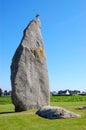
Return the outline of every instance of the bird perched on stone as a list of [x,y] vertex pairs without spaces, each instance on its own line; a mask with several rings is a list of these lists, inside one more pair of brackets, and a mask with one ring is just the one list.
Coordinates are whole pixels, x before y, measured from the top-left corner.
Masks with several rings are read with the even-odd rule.
[[37,14],[36,17],[37,18],[41,15]]

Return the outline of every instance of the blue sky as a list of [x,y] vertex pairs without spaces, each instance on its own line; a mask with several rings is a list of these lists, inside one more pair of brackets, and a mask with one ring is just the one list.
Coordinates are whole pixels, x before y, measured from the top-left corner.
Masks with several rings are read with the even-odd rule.
[[45,48],[47,59],[49,78],[50,89],[53,91],[64,90],[66,89],[86,91],[86,0],[6,0],[0,0],[0,87],[4,90],[9,90],[11,89],[10,76],[10,67],[13,55],[21,40],[23,35],[23,31],[27,25],[35,16],[38,12],[40,14],[40,18],[42,26],[42,32]]

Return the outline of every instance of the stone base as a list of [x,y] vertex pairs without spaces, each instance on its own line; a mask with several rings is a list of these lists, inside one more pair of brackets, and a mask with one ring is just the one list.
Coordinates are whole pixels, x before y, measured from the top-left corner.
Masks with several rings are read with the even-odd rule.
[[42,108],[38,110],[36,114],[37,114],[42,117],[44,117],[50,119],[61,119],[72,118],[76,118],[81,116],[77,114],[76,114],[65,109],[60,107],[54,106],[46,106],[42,107]]

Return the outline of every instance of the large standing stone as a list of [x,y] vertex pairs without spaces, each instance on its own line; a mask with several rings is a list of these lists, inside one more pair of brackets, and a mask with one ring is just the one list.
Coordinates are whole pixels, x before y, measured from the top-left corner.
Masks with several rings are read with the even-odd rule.
[[20,111],[35,108],[39,108],[46,105],[49,105],[50,94],[49,87],[48,74],[46,62],[46,58],[44,50],[44,46],[40,30],[40,22],[37,16],[36,19],[32,20],[24,31],[23,37],[19,46],[16,51],[12,60],[11,69],[11,75],[12,93],[12,99],[13,103],[15,106],[15,111]]

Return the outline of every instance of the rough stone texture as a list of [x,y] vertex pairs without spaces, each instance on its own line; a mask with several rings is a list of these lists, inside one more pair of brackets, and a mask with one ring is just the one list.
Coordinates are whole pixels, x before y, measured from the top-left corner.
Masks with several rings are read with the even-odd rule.
[[16,51],[12,60],[11,69],[11,75],[12,93],[12,99],[13,103],[15,106],[15,111],[19,111],[36,108],[39,108],[45,105],[49,105],[50,94],[49,87],[48,74],[46,62],[46,56],[45,56],[43,40],[41,34],[40,27],[41,29],[39,18],[38,20],[38,16],[36,19],[32,20],[24,31],[23,37],[19,46]]
[[39,110],[38,110],[36,114],[40,115],[39,116],[51,119],[59,119],[72,118],[80,117],[80,115],[76,114],[65,109],[60,107],[54,106],[45,106],[43,107]]

